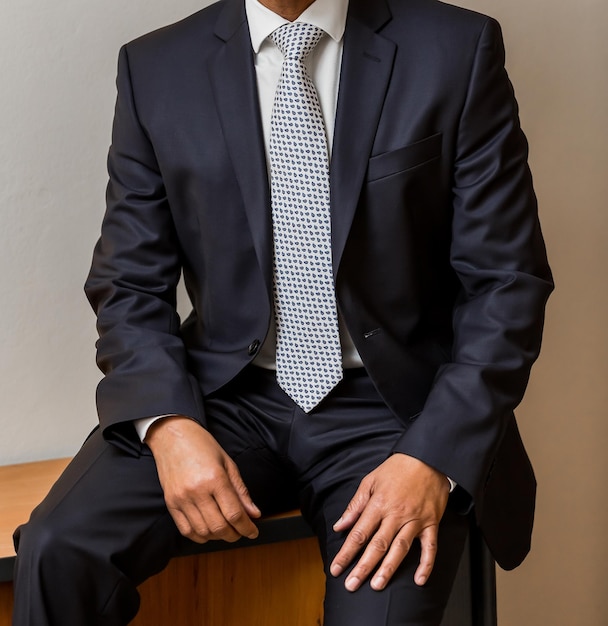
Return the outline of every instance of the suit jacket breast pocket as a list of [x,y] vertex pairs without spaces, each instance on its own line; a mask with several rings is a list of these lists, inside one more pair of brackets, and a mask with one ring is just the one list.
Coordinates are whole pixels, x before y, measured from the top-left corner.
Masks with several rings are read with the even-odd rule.
[[421,140],[398,149],[387,152],[371,157],[369,161],[367,177],[368,182],[377,180],[409,170],[441,157],[442,137],[442,133],[438,133]]

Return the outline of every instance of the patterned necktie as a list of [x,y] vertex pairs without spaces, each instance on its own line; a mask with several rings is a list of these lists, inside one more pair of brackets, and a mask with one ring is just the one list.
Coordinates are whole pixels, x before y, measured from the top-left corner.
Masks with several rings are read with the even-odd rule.
[[303,63],[322,37],[324,31],[312,25],[301,23],[289,23],[275,30],[270,37],[285,56],[273,106],[269,144],[274,248],[274,293],[277,339],[277,380],[282,389],[306,412],[312,410],[342,378],[341,351],[332,268],[329,169],[326,133],[317,93]]

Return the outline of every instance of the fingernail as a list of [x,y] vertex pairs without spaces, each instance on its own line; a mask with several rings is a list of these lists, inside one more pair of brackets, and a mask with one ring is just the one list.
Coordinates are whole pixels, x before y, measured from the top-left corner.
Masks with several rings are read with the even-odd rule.
[[330,568],[330,573],[335,577],[339,576],[342,572],[342,568],[340,565],[336,564],[332,564]]
[[359,579],[356,577],[351,577],[346,580],[345,586],[348,591],[355,591],[358,587],[360,583]]
[[381,590],[385,587],[386,581],[385,577],[383,576],[376,576],[372,581],[371,585],[374,590]]
[[334,523],[333,527],[334,529],[341,523],[343,518],[341,517]]

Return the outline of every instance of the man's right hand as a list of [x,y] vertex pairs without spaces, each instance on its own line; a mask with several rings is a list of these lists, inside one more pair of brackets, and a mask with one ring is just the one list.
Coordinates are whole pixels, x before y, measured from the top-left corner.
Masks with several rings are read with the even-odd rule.
[[168,509],[182,535],[198,543],[204,543],[210,540],[236,541],[243,536],[252,539],[258,536],[258,530],[251,518],[259,518],[261,513],[250,497],[236,465],[212,436],[199,423],[184,416],[170,416],[156,421],[149,429],[145,440],[152,452],[156,462],[159,477]]

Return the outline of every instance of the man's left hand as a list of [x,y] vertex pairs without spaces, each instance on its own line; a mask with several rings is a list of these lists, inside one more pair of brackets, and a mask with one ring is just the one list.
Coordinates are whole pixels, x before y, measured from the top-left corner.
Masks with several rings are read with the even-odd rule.
[[446,476],[419,460],[404,454],[398,453],[391,456],[363,479],[345,511],[333,528],[337,532],[350,530],[340,550],[332,562],[330,570],[333,576],[339,576],[363,549],[362,555],[346,579],[345,586],[350,591],[357,590],[377,566],[371,582],[371,588],[379,591],[385,587],[409,551],[414,540],[418,538],[421,545],[421,558],[414,577],[416,584],[425,585],[433,568],[437,550],[438,526],[446,507],[449,493],[449,484]]

